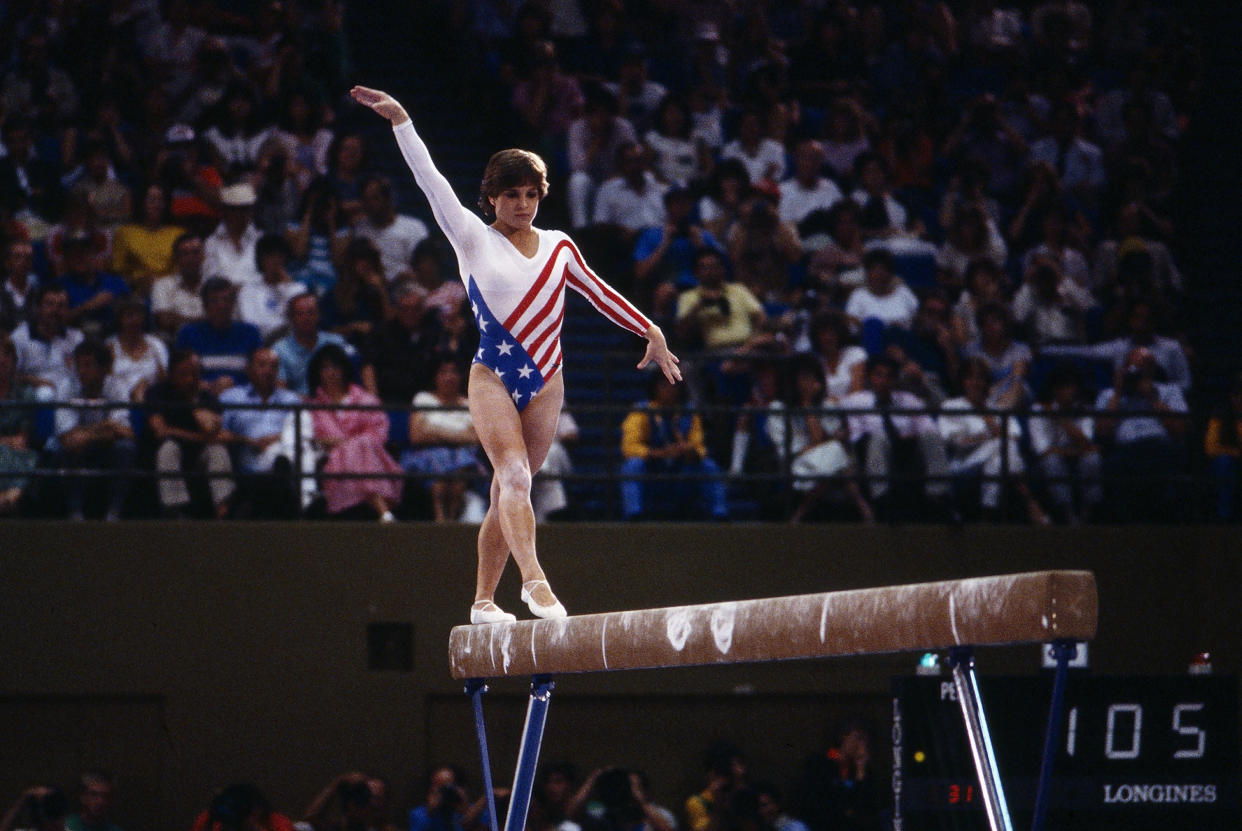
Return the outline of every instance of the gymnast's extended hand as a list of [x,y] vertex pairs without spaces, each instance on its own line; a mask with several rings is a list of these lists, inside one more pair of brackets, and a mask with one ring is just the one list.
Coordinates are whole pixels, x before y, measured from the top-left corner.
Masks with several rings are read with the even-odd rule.
[[392,125],[396,126],[410,120],[408,114],[404,108],[395,98],[383,91],[361,86],[354,86],[350,92],[353,99],[357,102],[370,108],[390,121]]
[[648,330],[646,336],[648,342],[645,354],[642,360],[638,363],[637,368],[642,369],[655,361],[671,384],[681,380],[682,376],[678,366],[679,360],[668,348],[666,341],[661,329],[653,323]]

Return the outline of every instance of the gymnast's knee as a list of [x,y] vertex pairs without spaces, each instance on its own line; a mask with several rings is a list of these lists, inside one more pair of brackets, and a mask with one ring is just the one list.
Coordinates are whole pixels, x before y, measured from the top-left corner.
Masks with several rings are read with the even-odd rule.
[[494,482],[501,493],[508,493],[529,494],[531,490],[532,477],[528,462],[520,457],[514,456],[503,460],[495,467]]

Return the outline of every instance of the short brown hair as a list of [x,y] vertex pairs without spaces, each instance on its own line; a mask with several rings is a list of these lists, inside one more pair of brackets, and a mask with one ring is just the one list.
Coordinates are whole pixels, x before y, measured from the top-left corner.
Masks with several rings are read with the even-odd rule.
[[548,193],[547,165],[540,156],[532,152],[516,148],[512,148],[496,152],[489,160],[485,169],[480,187],[479,208],[486,217],[493,217],[493,209],[489,199],[494,198],[507,189],[529,184],[538,187],[541,201]]

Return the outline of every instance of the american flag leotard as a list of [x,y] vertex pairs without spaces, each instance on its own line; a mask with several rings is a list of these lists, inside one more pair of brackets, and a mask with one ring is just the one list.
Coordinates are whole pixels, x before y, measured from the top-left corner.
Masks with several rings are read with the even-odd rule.
[[461,205],[446,178],[435,168],[427,149],[409,120],[393,128],[398,145],[418,184],[427,197],[434,216],[456,252],[460,272],[481,337],[480,348],[473,361],[491,368],[505,385],[520,412],[562,365],[560,335],[564,313],[566,285],[571,287],[614,323],[644,338],[652,322],[588,268],[575,243],[563,232],[535,229],[540,241],[535,256],[527,258],[504,236]]

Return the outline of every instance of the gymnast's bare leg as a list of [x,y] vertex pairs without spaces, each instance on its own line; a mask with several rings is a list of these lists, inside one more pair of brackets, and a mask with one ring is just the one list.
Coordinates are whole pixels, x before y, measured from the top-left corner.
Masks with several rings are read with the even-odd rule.
[[[563,400],[563,379],[559,370],[519,414],[506,388],[492,370],[480,364],[473,364],[469,376],[469,404],[473,425],[494,470],[491,488],[491,502],[481,527],[478,540],[478,567],[475,598],[476,608],[494,599],[494,592],[511,552],[525,583],[547,580],[537,558],[535,540],[535,520],[530,500],[532,473],[540,468],[552,443]],[[531,587],[531,596],[538,606],[551,606],[557,602],[547,582]]]

